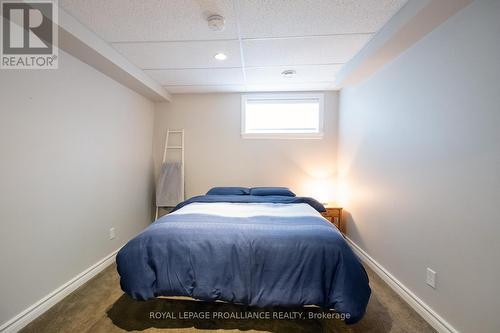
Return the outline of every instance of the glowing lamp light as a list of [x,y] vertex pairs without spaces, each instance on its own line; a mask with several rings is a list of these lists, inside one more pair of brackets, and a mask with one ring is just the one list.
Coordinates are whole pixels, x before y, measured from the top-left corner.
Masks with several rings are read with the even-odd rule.
[[351,195],[347,182],[340,179],[337,185],[337,196],[336,194],[337,199],[337,203],[343,207],[347,207],[348,203],[349,203],[349,199]]
[[333,180],[329,179],[316,179],[306,183],[305,190],[308,195],[314,198],[324,204],[333,202],[335,195],[335,185]]

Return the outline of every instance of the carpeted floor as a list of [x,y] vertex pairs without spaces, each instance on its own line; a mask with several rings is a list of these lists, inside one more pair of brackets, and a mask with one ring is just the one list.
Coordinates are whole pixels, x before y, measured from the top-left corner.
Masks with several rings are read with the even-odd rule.
[[[179,317],[189,315],[190,311],[200,316],[207,310],[212,318],[216,314],[248,316],[250,314],[268,315],[272,318],[276,316],[293,316],[292,311],[301,312],[303,317],[308,318],[310,312],[317,315],[323,313],[315,308],[283,309],[258,309],[222,303],[209,303],[180,300],[157,299],[145,302],[134,301],[121,291],[115,265],[112,265],[63,300],[22,330],[22,332],[50,333],[69,332],[73,333],[100,332],[106,333],[132,331],[156,332],[160,331],[171,332],[213,332],[217,330],[221,332],[271,332],[275,333],[330,332],[367,332],[374,333],[397,332],[435,332],[429,325],[368,268],[370,284],[373,291],[366,315],[358,324],[348,326],[338,319],[215,319],[184,319]],[[150,319],[151,313],[158,316],[167,314],[178,318]]]

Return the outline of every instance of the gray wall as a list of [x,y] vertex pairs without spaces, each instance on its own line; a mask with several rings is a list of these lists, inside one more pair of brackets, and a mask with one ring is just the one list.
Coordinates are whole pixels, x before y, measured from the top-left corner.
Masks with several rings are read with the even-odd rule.
[[[154,151],[157,170],[162,158],[165,136],[167,128],[185,128],[186,138],[186,197],[205,193],[212,186],[229,186],[233,185],[248,186],[288,186],[299,194],[319,195],[321,199],[327,200],[333,198],[333,193],[328,193],[336,176],[336,156],[338,101],[338,93],[329,91],[325,95],[324,139],[292,140],[241,139],[241,94],[213,94],[175,95],[172,103],[157,104],[156,110]],[[326,188],[326,193],[317,193]]]
[[[340,129],[339,172],[343,190],[343,201],[351,215],[348,225],[349,237],[417,295],[461,332],[498,332],[500,328],[499,308],[500,284],[500,225],[499,217],[500,187],[500,1],[477,0],[453,17],[364,83],[343,90],[340,99]],[[437,289],[432,289],[425,284],[426,266],[438,272]]]
[[[153,187],[152,141],[154,112],[152,103],[60,50],[60,68],[56,70],[0,70],[0,288],[0,323],[3,323],[115,250],[147,225],[150,217]],[[117,238],[113,240],[107,239],[110,226],[116,227]]]

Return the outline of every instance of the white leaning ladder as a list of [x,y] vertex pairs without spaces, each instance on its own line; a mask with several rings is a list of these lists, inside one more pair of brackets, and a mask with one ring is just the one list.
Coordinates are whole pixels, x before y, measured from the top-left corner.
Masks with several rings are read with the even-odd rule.
[[[181,179],[182,183],[181,192],[181,196],[184,200],[185,195],[184,192],[184,134],[184,129],[178,130],[173,130],[167,129],[166,139],[165,139],[163,156],[162,161],[161,168],[166,161],[167,151],[171,149],[177,150],[181,149]],[[169,145],[170,134],[176,134],[180,135],[180,145],[176,146]],[[160,207],[156,206],[155,220],[159,219],[158,218],[159,212],[159,208]]]

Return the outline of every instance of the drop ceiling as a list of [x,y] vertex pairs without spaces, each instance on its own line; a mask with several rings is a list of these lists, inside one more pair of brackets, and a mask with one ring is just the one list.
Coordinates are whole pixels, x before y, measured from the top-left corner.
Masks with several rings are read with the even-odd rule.
[[[60,6],[106,41],[129,60],[172,93],[185,93],[263,91],[326,90],[335,89],[335,75],[407,1],[404,0],[176,0],[59,0]],[[221,31],[211,31],[205,18],[213,14],[222,15],[225,19],[225,28]],[[296,70],[294,78],[285,78],[280,74],[287,69]],[[221,52],[228,56],[224,61],[215,60],[214,55]]]

